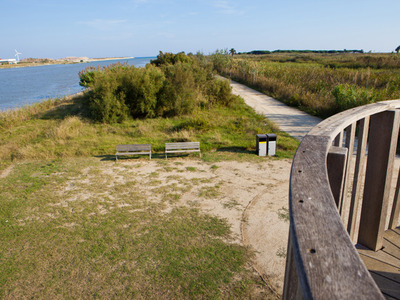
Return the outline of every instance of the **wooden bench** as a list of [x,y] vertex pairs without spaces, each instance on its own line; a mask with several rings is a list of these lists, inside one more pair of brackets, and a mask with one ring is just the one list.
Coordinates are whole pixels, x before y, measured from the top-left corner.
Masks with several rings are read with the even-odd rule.
[[200,149],[200,142],[179,142],[177,143],[166,143],[165,146],[165,156],[167,159],[167,154],[169,153],[173,153],[192,152],[197,152],[199,153],[199,157],[201,156]]
[[151,160],[151,144],[124,144],[122,145],[117,145],[116,148],[117,151],[115,155],[116,156],[116,160],[117,162],[117,157],[121,155],[137,155],[148,154]]

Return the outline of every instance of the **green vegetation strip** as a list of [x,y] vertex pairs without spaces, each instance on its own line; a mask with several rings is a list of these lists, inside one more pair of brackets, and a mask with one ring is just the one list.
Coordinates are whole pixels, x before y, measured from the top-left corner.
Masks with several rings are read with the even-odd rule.
[[400,99],[400,54],[344,53],[340,54],[291,52],[285,53],[273,53],[261,55],[237,55],[232,57],[227,51],[218,51],[211,57],[215,69],[223,75],[248,85],[290,105],[298,107],[307,112],[324,118],[353,107],[384,100]]
[[130,119],[120,123],[109,124],[101,123],[95,123],[86,117],[82,96],[78,96],[72,99],[62,100],[54,100],[51,105],[43,105],[44,109],[28,107],[17,111],[4,112],[0,116],[0,169],[4,168],[12,162],[28,159],[51,159],[67,157],[80,157],[97,156],[103,159],[114,159],[116,144],[150,143],[154,152],[153,158],[162,158],[165,142],[190,141],[200,141],[204,160],[213,161],[232,159],[254,160],[259,159],[256,155],[255,135],[261,133],[274,133],[278,134],[277,157],[282,158],[292,157],[299,143],[284,133],[278,131],[274,125],[262,116],[257,114],[244,104],[243,100],[239,98],[234,107],[216,106],[211,109],[199,109],[190,114],[170,118]]

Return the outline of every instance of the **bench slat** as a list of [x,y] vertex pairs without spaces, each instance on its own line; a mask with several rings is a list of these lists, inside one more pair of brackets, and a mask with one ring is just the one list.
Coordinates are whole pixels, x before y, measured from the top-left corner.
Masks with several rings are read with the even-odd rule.
[[166,150],[167,153],[171,153],[186,152],[200,152],[199,148],[198,150],[190,149],[186,149],[188,150]]
[[150,151],[151,149],[151,144],[128,144],[124,145],[117,145],[116,149],[118,150],[116,151]]
[[122,145],[117,145],[116,148],[117,151],[115,155],[116,156],[116,160],[119,155],[137,155],[148,154],[151,160],[151,144],[124,144]]
[[200,142],[180,142],[176,143],[165,143],[165,155],[167,159],[167,153],[173,153],[192,152],[199,152],[199,157],[200,155]]
[[200,148],[200,142],[188,142],[186,143],[166,143],[165,145],[166,149],[185,149]]

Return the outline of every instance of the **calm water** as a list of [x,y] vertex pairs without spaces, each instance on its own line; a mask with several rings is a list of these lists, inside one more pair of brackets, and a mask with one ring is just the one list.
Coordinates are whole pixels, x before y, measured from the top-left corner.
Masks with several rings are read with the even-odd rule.
[[88,66],[104,66],[119,62],[126,62],[137,67],[143,67],[155,57],[146,57],[142,58],[136,58],[125,60],[118,60],[73,64],[65,64],[41,66],[4,69],[0,69],[0,110],[3,111],[7,109],[20,107],[24,105],[39,102],[45,99],[50,98],[60,97],[80,92],[84,89],[79,85],[79,78],[78,74],[80,70],[84,69]]

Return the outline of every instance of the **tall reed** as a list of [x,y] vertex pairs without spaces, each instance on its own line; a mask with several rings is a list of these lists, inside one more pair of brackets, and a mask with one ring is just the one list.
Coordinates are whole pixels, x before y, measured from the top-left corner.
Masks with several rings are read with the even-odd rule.
[[340,111],[356,106],[378,101],[400,98],[400,56],[395,55],[351,54],[332,55],[324,54],[276,54],[257,56],[240,55],[235,57],[228,56],[217,52],[210,58],[213,60],[215,69],[222,74],[238,81],[242,82],[283,101],[288,104],[302,108],[308,112],[321,117],[327,117]]

